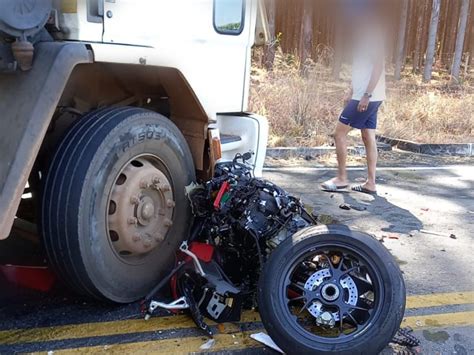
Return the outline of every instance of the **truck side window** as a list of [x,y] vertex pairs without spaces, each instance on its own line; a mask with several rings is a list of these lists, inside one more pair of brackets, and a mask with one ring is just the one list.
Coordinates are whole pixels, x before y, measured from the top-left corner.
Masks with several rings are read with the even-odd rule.
[[214,26],[217,32],[222,34],[233,35],[239,35],[242,31],[244,26],[245,4],[245,0],[214,0]]

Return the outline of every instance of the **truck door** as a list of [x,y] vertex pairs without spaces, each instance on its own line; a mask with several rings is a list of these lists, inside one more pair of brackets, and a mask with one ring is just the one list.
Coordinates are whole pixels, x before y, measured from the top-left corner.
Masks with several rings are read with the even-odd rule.
[[60,2],[59,14],[60,12],[59,20],[62,31],[63,38],[69,40],[96,42],[101,42],[102,40],[104,21],[103,23],[104,0],[89,0],[85,1],[75,0],[64,0]]
[[[190,84],[199,100],[211,119],[216,119],[216,112],[242,112],[244,106],[247,68],[249,64],[250,48],[253,43],[255,24],[252,17],[252,1],[240,0],[105,0],[104,17],[104,43],[124,44],[128,46],[128,50],[124,49],[120,55],[128,59],[127,52],[145,58],[147,65],[162,66],[177,68]],[[136,58],[131,58],[130,62],[136,62]]]

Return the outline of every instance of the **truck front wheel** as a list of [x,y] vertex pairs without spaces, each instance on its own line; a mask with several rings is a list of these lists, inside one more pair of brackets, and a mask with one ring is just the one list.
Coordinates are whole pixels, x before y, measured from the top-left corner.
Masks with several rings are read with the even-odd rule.
[[66,283],[78,292],[101,299],[122,303],[134,301],[142,297],[154,286],[173,263],[175,252],[181,242],[187,235],[191,219],[191,215],[184,188],[195,179],[192,156],[183,135],[171,121],[156,113],[138,108],[124,107],[97,111],[86,116],[75,124],[62,140],[54,157],[46,179],[41,210],[43,240],[51,265]]

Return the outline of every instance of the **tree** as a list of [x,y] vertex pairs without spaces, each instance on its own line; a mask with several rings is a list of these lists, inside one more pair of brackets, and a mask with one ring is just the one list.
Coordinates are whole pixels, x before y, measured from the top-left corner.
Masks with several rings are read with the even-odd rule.
[[333,78],[338,79],[340,78],[340,73],[342,65],[343,57],[343,53],[344,49],[343,48],[343,30],[341,26],[340,25],[336,25],[335,32],[334,45],[333,68],[332,72]]
[[399,30],[396,54],[395,80],[400,80],[401,76],[401,72],[405,61],[405,50],[406,34],[408,18],[409,0],[403,0],[399,28]]
[[276,32],[276,0],[271,0],[267,2],[267,7],[268,27],[270,34],[270,43],[265,47],[264,58],[264,64],[267,70],[272,70],[273,68],[274,62],[277,43]]
[[462,0],[462,2],[459,21],[458,30],[456,41],[455,51],[453,63],[451,72],[452,78],[459,82],[460,74],[461,63],[463,54],[465,35],[466,35],[467,22],[469,11],[469,0]]
[[301,37],[300,44],[301,42],[300,68],[301,74],[306,74],[306,68],[307,60],[311,58],[313,46],[313,0],[304,0],[303,9],[303,17],[301,33]]
[[430,24],[428,38],[428,43],[426,55],[426,59],[423,78],[425,82],[430,82],[432,75],[432,70],[435,56],[436,48],[436,43],[439,21],[440,16],[441,0],[433,0]]
[[415,49],[413,57],[413,73],[417,73],[419,71],[423,48],[422,47],[422,43],[424,27],[424,17],[427,4],[427,0],[420,1],[418,0],[414,0],[418,2],[417,4],[417,8],[418,17],[417,21],[416,30]]

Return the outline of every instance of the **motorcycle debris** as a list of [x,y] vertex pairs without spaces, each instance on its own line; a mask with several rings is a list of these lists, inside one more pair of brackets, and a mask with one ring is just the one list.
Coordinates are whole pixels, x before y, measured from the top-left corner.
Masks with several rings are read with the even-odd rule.
[[425,230],[421,229],[420,232],[425,234],[438,236],[443,237],[449,237],[451,239],[457,239],[457,236],[454,234],[450,234],[434,232],[434,231]]
[[274,342],[267,334],[263,333],[255,333],[257,334],[252,334],[250,337],[258,342],[259,342],[272,349],[282,354],[284,354],[284,353]]
[[215,345],[216,341],[215,339],[211,339],[209,340],[205,343],[200,346],[200,350],[209,350]]
[[353,210],[361,212],[365,211],[368,209],[365,207],[348,204],[342,204],[341,206],[340,204],[340,209],[346,210],[348,211]]

